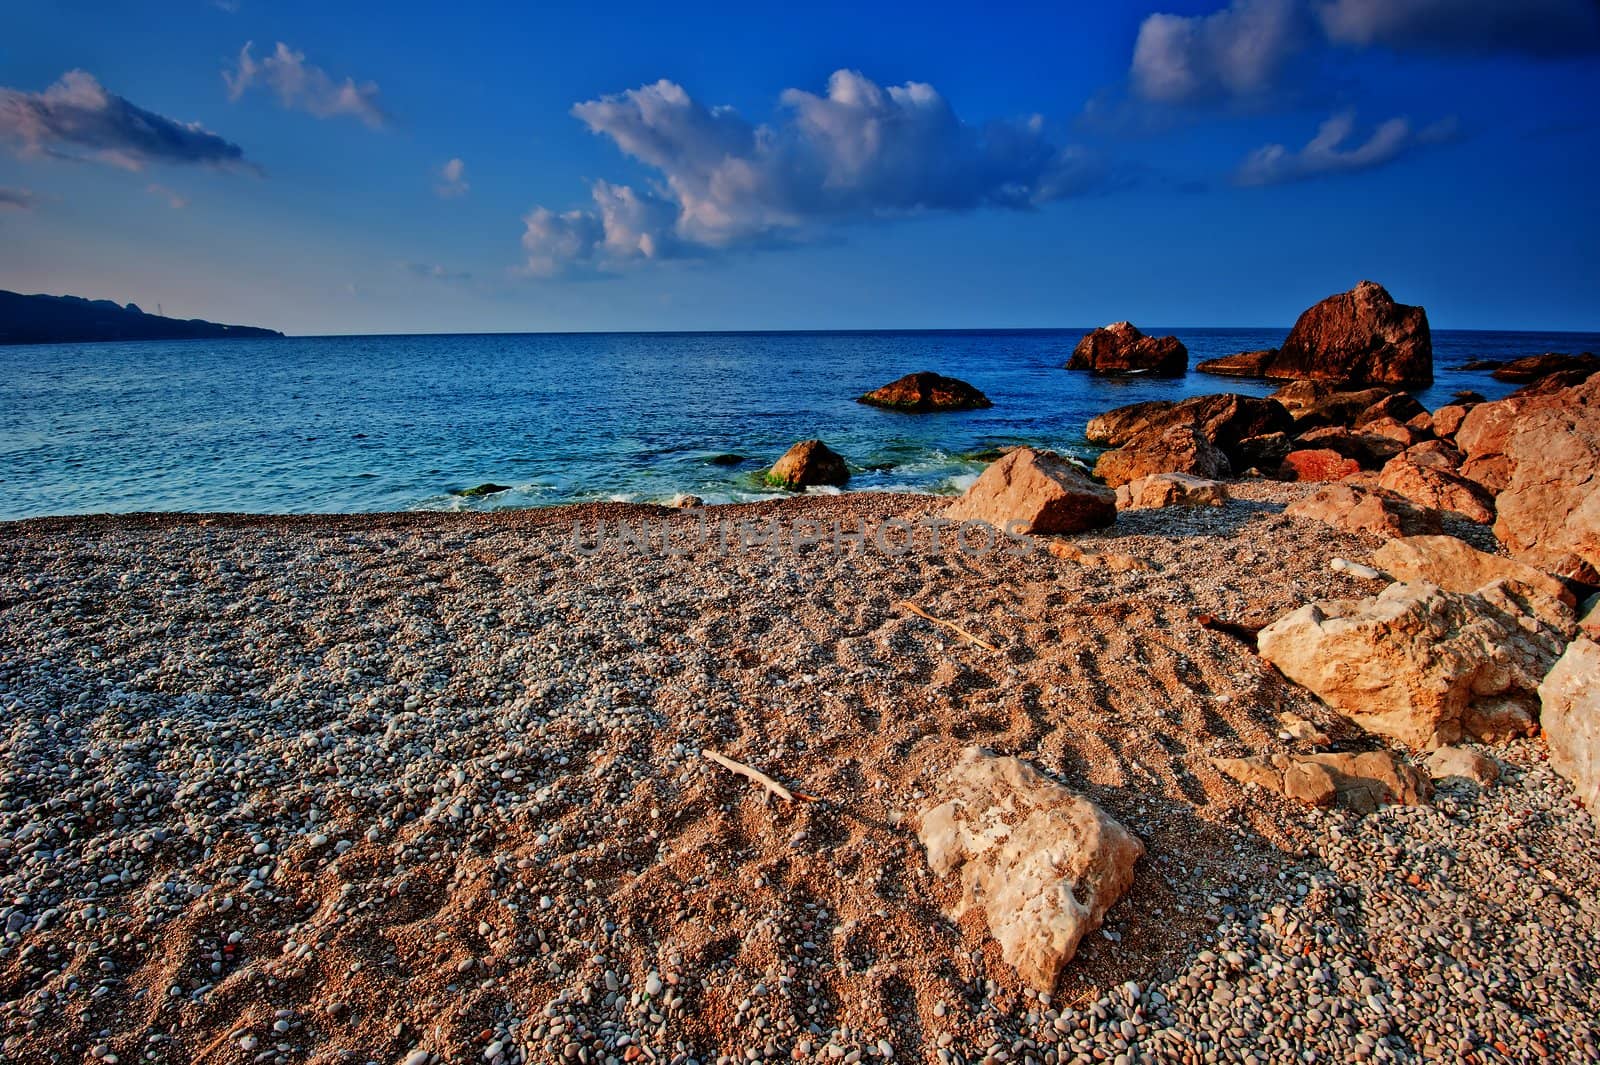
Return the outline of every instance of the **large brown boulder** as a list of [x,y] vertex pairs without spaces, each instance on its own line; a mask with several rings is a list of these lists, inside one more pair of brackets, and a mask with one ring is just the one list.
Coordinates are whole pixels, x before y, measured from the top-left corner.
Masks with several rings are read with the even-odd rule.
[[1495,501],[1482,486],[1451,470],[1419,463],[1403,453],[1390,460],[1380,472],[1378,483],[1381,487],[1405,497],[1420,506],[1442,511],[1454,512],[1472,521],[1486,524],[1495,520]]
[[1077,465],[1053,453],[1024,447],[1012,451],[989,466],[965,494],[946,509],[945,516],[953,521],[984,521],[997,529],[1020,533],[1049,534],[1075,532],[1112,524],[1116,517],[1116,493],[1092,481]]
[[1600,829],[1600,645],[1586,637],[1572,642],[1540,685],[1538,691],[1541,703],[1541,724],[1549,749],[1549,760],[1552,767],[1572,783],[1580,800]]
[[1166,473],[1182,473],[1213,480],[1229,476],[1232,472],[1228,457],[1193,425],[1177,425],[1165,428],[1156,427],[1139,434],[1119,449],[1102,453],[1094,468],[1094,474],[1111,487],[1116,488],[1148,475]]
[[1287,516],[1318,521],[1346,532],[1383,537],[1414,536],[1440,532],[1441,524],[1439,512],[1416,506],[1398,495],[1381,490],[1369,490],[1342,483],[1332,483],[1289,505],[1284,512]]
[[984,409],[992,406],[991,401],[978,389],[963,381],[931,372],[925,371],[907,375],[858,398],[858,403],[914,413]]
[[1278,471],[1279,478],[1284,480],[1308,482],[1327,482],[1338,481],[1361,471],[1361,463],[1355,459],[1347,457],[1334,450],[1325,448],[1310,448],[1291,451],[1285,457]]
[[1245,469],[1250,463],[1241,464],[1235,460],[1245,458],[1241,445],[1245,439],[1288,430],[1293,423],[1282,405],[1270,400],[1229,393],[1221,393],[1195,397],[1176,403],[1153,401],[1115,409],[1092,420],[1084,431],[1090,441],[1112,447],[1124,446],[1137,437],[1158,434],[1172,427],[1191,426],[1208,442],[1220,448],[1236,468]]
[[1121,321],[1092,331],[1080,340],[1066,366],[1070,370],[1083,370],[1102,375],[1146,374],[1159,377],[1179,377],[1187,374],[1188,350],[1174,335],[1158,338],[1147,336],[1129,322]]
[[1431,384],[1433,377],[1431,335],[1425,311],[1420,307],[1397,304],[1381,285],[1363,280],[1351,291],[1326,298],[1303,313],[1266,370],[1267,377],[1406,387]]
[[766,482],[772,486],[796,489],[817,486],[843,486],[850,477],[846,461],[818,438],[799,442],[792,446],[765,475]]
[[1375,387],[1353,391],[1334,390],[1311,394],[1291,412],[1294,426],[1302,431],[1324,426],[1340,426],[1351,427],[1362,413],[1392,394],[1386,389]]
[[1178,404],[1168,400],[1153,400],[1118,407],[1097,416],[1088,422],[1085,429],[1085,438],[1091,443],[1106,447],[1120,447],[1139,433],[1155,425],[1179,424],[1187,420],[1187,416],[1180,416],[1175,420],[1169,420],[1169,414]]
[[1255,378],[1265,377],[1266,370],[1278,353],[1278,348],[1262,350],[1242,352],[1236,354],[1203,361],[1195,365],[1197,371],[1216,375]]
[[[1496,535],[1514,557],[1554,573],[1588,583],[1600,583],[1600,405],[1574,405],[1540,409],[1518,420],[1506,444],[1506,455],[1511,467],[1509,483],[1496,499]],[[1569,392],[1593,391],[1600,398],[1599,376]]]
[[1145,851],[1140,840],[1090,799],[1055,782],[1024,761],[969,746],[949,773],[941,775],[933,805],[921,812],[919,835],[935,878],[956,877],[962,892],[948,915],[956,921],[973,911],[981,914],[1003,957],[1034,990],[1050,992],[1084,936],[1099,928],[1108,909],[1132,887],[1135,864]]
[[1464,734],[1488,741],[1531,731],[1537,712],[1536,688],[1557,657],[1563,642],[1512,590],[1497,582],[1473,594],[1448,593],[1433,584],[1396,582],[1375,598],[1312,603],[1281,618],[1258,633],[1258,648],[1263,659],[1365,729],[1416,747],[1430,749],[1459,741]]

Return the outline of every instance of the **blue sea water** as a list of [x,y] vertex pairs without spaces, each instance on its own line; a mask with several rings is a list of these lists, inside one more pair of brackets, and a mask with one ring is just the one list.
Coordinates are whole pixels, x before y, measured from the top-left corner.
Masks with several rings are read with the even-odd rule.
[[[1061,368],[1084,329],[1050,331],[375,336],[0,347],[0,518],[77,513],[151,511],[337,512],[525,507],[586,500],[668,501],[681,492],[717,502],[770,496],[758,474],[796,440],[819,436],[853,464],[852,489],[958,492],[983,468],[971,455],[984,448],[1025,442],[1091,457],[1083,432],[1088,418],[1123,403],[1227,391],[1266,395],[1272,385],[1191,373],[1185,380],[1100,379]],[[1600,334],[1438,331],[1434,333],[1437,384],[1419,396],[1430,409],[1469,387],[1493,397],[1511,390],[1483,373],[1454,370],[1465,360],[1600,349]],[[906,373],[926,369],[962,378],[984,390],[995,404],[989,411],[910,416],[859,405],[854,397]],[[1281,343],[1286,329],[1146,329],[1180,336],[1194,361]],[[488,481],[511,486],[510,491],[474,500],[450,493]],[[734,468],[708,462],[723,452],[747,457]]]

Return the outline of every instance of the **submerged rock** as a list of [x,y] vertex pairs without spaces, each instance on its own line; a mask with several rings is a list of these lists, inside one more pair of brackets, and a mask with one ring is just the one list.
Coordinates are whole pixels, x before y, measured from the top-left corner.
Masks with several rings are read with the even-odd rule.
[[950,915],[954,921],[975,910],[981,912],[1004,960],[1036,991],[1050,992],[1084,936],[1100,926],[1107,910],[1132,886],[1134,866],[1145,850],[1141,841],[1091,800],[1050,779],[1025,762],[970,746],[942,781],[936,803],[922,812],[919,835],[935,877],[957,876],[963,892]]
[[462,497],[474,498],[495,494],[511,490],[511,486],[500,485],[490,482],[464,489],[451,490],[451,494]]
[[1070,370],[1082,370],[1102,375],[1141,374],[1163,377],[1180,377],[1187,372],[1188,350],[1174,335],[1158,338],[1147,336],[1129,322],[1122,321],[1091,331],[1080,340],[1066,366]]
[[1600,358],[1590,352],[1575,354],[1548,353],[1515,359],[1499,365],[1492,370],[1491,377],[1501,381],[1516,383],[1530,383],[1557,373],[1568,373],[1580,370],[1586,377],[1600,372]]
[[1015,449],[988,467],[966,493],[946,510],[945,516],[954,521],[985,521],[997,529],[1023,533],[1046,534],[1075,532],[1111,524],[1117,515],[1115,493],[1093,481],[1077,465],[1053,453],[1024,447]]
[[984,409],[991,407],[992,403],[981,391],[966,382],[931,372],[924,371],[907,375],[858,398],[858,403],[914,413]]
[[765,475],[766,482],[774,486],[794,489],[815,486],[841,486],[848,482],[850,475],[844,459],[818,438],[799,442],[792,446]]

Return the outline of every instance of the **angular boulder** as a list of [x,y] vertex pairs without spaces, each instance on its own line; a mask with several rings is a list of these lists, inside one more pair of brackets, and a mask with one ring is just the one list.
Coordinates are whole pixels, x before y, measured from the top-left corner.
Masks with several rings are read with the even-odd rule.
[[1585,637],[1572,642],[1540,685],[1538,691],[1542,708],[1541,723],[1548,747],[1551,767],[1573,784],[1579,799],[1600,828],[1600,645]]
[[1361,463],[1355,459],[1349,458],[1332,449],[1312,448],[1291,451],[1285,458],[1279,470],[1279,477],[1285,480],[1319,482],[1337,481],[1361,471]]
[[906,375],[858,398],[858,403],[912,413],[972,410],[992,408],[992,402],[978,389],[963,381],[931,372],[925,371]]
[[1218,759],[1214,763],[1220,770],[1242,784],[1252,784],[1313,806],[1326,807],[1337,805],[1365,815],[1387,805],[1424,805],[1433,796],[1430,778],[1388,752],[1334,753],[1303,755],[1282,755],[1236,759]]
[[1122,447],[1137,437],[1160,433],[1170,427],[1192,426],[1209,442],[1220,448],[1233,464],[1244,439],[1288,430],[1293,424],[1282,405],[1270,400],[1229,393],[1221,393],[1195,397],[1176,403],[1153,401],[1115,409],[1090,421],[1084,433],[1091,442],[1110,447]]
[[1084,936],[1100,926],[1108,909],[1131,888],[1135,864],[1145,851],[1141,841],[1091,800],[1050,779],[1025,762],[969,746],[942,780],[935,804],[922,811],[919,835],[933,873],[937,878],[957,877],[962,892],[950,915],[955,921],[974,911],[981,913],[1005,960],[1035,990],[1050,992]]
[[1120,492],[1127,491],[1126,507],[1143,509],[1176,506],[1222,506],[1230,499],[1226,486],[1219,482],[1182,473],[1162,473],[1142,477],[1131,482],[1119,491],[1119,506],[1123,505]]
[[1467,406],[1459,404],[1447,404],[1436,409],[1432,415],[1432,427],[1436,436],[1445,440],[1453,440],[1469,411]]
[[1324,426],[1337,426],[1352,427],[1361,414],[1391,394],[1384,388],[1370,388],[1356,391],[1336,390],[1322,392],[1317,397],[1299,405],[1292,413],[1294,427],[1301,432]]
[[796,489],[817,486],[843,486],[850,477],[846,461],[818,438],[799,442],[792,446],[765,475],[766,482],[772,486]]
[[1358,413],[1352,423],[1352,428],[1359,429],[1370,423],[1385,419],[1391,419],[1396,422],[1404,424],[1427,414],[1425,408],[1410,393],[1396,392],[1387,395]]
[[1246,437],[1236,445],[1237,462],[1230,458],[1230,462],[1239,474],[1252,469],[1265,473],[1275,472],[1295,446],[1287,433],[1275,432]]
[[1403,454],[1392,459],[1383,467],[1378,480],[1379,486],[1403,496],[1419,506],[1458,514],[1471,521],[1486,524],[1495,519],[1494,500],[1482,486],[1455,472],[1429,465],[1422,465]]
[[1535,690],[1559,652],[1562,639],[1498,584],[1474,594],[1450,593],[1428,583],[1395,583],[1374,598],[1311,603],[1281,618],[1259,632],[1259,655],[1288,677],[1367,730],[1418,748],[1430,749],[1457,742],[1465,733],[1488,741],[1531,729],[1537,709]]
[[1092,331],[1084,336],[1076,346],[1066,366],[1070,370],[1081,370],[1103,375],[1146,374],[1159,377],[1179,377],[1186,374],[1188,366],[1188,350],[1174,335],[1158,338],[1147,336],[1129,322],[1121,321]]
[[1267,377],[1406,387],[1431,384],[1433,377],[1431,334],[1424,309],[1397,303],[1381,285],[1363,280],[1351,291],[1326,298],[1303,313],[1266,369]]
[[1419,535],[1390,540],[1372,555],[1372,563],[1398,581],[1432,583],[1449,592],[1470,593],[1498,581],[1505,582],[1524,596],[1543,621],[1557,631],[1569,634],[1575,625],[1576,598],[1563,582],[1540,570],[1521,562],[1481,551],[1452,535]]
[[1265,376],[1267,368],[1278,354],[1278,348],[1243,352],[1200,362],[1195,367],[1197,371],[1216,375],[1253,378],[1260,378]]
[[1358,462],[1363,469],[1376,469],[1405,449],[1402,443],[1384,436],[1356,432],[1341,426],[1328,426],[1302,433],[1295,441],[1295,450],[1331,450]]
[[1153,428],[1138,435],[1119,448],[1101,455],[1094,468],[1095,475],[1113,488],[1122,486],[1147,475],[1178,472],[1213,480],[1229,476],[1232,470],[1228,458],[1193,425],[1178,425],[1163,429]]
[[1402,497],[1382,490],[1369,490],[1342,483],[1334,483],[1319,489],[1314,493],[1289,505],[1284,512],[1287,516],[1318,521],[1345,532],[1383,537],[1417,536],[1441,531],[1440,515],[1435,511],[1418,507]]
[[[1559,575],[1592,584],[1600,582],[1600,404],[1542,408],[1518,419],[1508,438],[1505,451],[1511,470],[1507,486],[1496,498],[1495,534],[1514,557]],[[1599,376],[1590,382],[1561,394],[1583,396],[1586,389],[1600,398]]]
[[1459,469],[1463,459],[1459,450],[1445,440],[1435,439],[1426,440],[1407,448],[1404,453],[1409,461],[1415,464],[1454,471]]
[[1111,524],[1116,519],[1116,493],[1090,479],[1079,466],[1051,452],[1019,447],[990,465],[960,499],[947,508],[944,516],[953,521],[983,521],[1000,530],[1038,534],[1070,533]]
[[1440,748],[1431,753],[1424,762],[1432,781],[1466,780],[1483,787],[1490,785],[1498,778],[1499,768],[1494,760],[1470,748],[1454,746]]

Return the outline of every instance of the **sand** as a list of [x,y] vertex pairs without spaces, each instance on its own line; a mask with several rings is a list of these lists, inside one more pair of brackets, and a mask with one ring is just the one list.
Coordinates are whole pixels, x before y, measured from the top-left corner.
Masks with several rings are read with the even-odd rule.
[[[1129,559],[1120,570],[1035,552],[971,554],[922,530],[907,553],[816,544],[722,551],[699,542],[702,514],[607,504],[510,513],[281,517],[145,516],[50,519],[0,525],[1,890],[0,1042],[6,1061],[426,1061],[1011,1060],[1287,1059],[1293,1055],[1492,1058],[1494,1039],[1558,1057],[1593,1055],[1595,884],[1592,827],[1544,766],[1538,741],[1500,749],[1506,779],[1485,795],[1445,792],[1436,807],[1355,818],[1241,790],[1208,759],[1306,749],[1281,732],[1284,714],[1308,719],[1347,751],[1377,747],[1198,615],[1265,622],[1314,598],[1373,594],[1374,584],[1329,569],[1335,555],[1364,561],[1376,543],[1280,513],[1306,487],[1242,482],[1228,507],[1124,512],[1115,528],[1069,538],[1080,551]],[[974,919],[946,919],[956,889],[929,876],[914,826],[964,744],[1021,756],[1102,805],[1147,843],[1132,890],[1085,943],[1053,997],[1025,989]],[[1508,1020],[1425,979],[1433,964],[1389,943],[1386,923],[1418,921],[1408,905],[1438,906],[1446,923],[1511,904],[1474,889],[1456,903],[1393,876],[1407,850],[1504,838],[1531,848],[1506,889],[1557,933],[1535,961],[1509,946],[1488,956],[1508,972],[1553,974]],[[944,505],[933,497],[860,493],[709,509],[714,522],[913,523]],[[1244,936],[1263,960],[1286,919],[1313,930],[1329,979],[1272,980],[1213,1024],[1217,983],[1254,986],[1229,958]],[[594,546],[599,523],[659,521],[679,554]],[[710,747],[820,801],[785,803],[700,755]],[[1367,981],[1420,983],[1438,1002],[1410,1021],[1399,991],[1372,1008]],[[905,600],[972,631],[992,652],[896,605]],[[1373,923],[1363,931],[1339,914],[1354,903]]]

